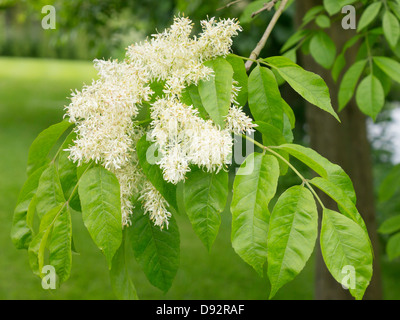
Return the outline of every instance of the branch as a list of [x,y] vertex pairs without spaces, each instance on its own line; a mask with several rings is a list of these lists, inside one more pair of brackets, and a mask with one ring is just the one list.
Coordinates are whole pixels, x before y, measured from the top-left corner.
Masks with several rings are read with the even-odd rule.
[[[288,0],[282,0],[282,1],[279,7],[272,18],[265,31],[262,37],[258,43],[256,47],[252,52],[249,58],[249,59],[256,60],[258,57],[261,51],[265,46],[266,43],[271,33],[288,2]],[[247,72],[251,67],[254,61],[249,60],[245,64]]]
[[216,9],[216,11],[222,10],[226,8],[228,8],[233,5],[237,3],[243,1],[241,0],[236,0],[234,1],[233,1],[224,6],[220,8]]
[[279,0],[273,0],[269,2],[264,4],[264,6],[260,9],[256,11],[251,14],[251,18],[253,18],[260,13],[264,11],[271,11],[274,6]]

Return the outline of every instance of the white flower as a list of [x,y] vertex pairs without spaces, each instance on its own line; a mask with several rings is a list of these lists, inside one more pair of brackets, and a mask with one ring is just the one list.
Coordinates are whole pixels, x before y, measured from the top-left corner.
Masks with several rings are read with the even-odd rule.
[[141,103],[149,100],[152,92],[148,85],[148,77],[145,68],[137,64],[129,64],[125,62],[95,60],[95,66],[98,70],[100,78],[89,86],[85,86],[81,92],[73,93],[70,105],[66,107],[66,113],[70,120],[76,124],[77,139],[74,146],[70,150],[70,159],[79,163],[93,160],[108,169],[119,169],[129,160],[129,154],[132,149],[132,140],[131,135],[133,127],[132,118],[137,116]]
[[198,115],[198,111],[191,106],[186,106],[175,98],[160,98],[152,106],[153,130],[149,133],[152,140],[157,143],[162,156],[158,163],[163,170],[165,180],[175,184],[184,179],[186,172],[190,171],[189,165],[193,164],[211,171],[218,171],[226,164],[231,163],[231,153],[233,142],[230,130],[221,130],[210,120],[204,120]]
[[152,80],[162,80],[166,81],[166,88],[165,93],[179,95],[182,89],[192,84],[197,84],[200,80],[208,78],[212,74],[212,70],[204,66],[203,62],[214,58],[218,56],[225,56],[229,54],[232,41],[231,37],[236,36],[241,29],[240,25],[233,19],[221,20],[217,22],[213,19],[201,22],[203,31],[199,38],[191,38],[193,24],[191,20],[185,17],[175,17],[173,25],[162,33],[154,35],[151,41],[147,40],[143,43],[133,45],[128,48],[127,56],[130,61],[137,61],[145,65]]
[[[163,171],[164,179],[174,184],[182,181],[192,165],[196,165],[208,171],[218,171],[230,163],[233,142],[232,133],[240,133],[252,131],[254,126],[250,120],[237,105],[237,98],[240,88],[233,82],[231,94],[231,107],[225,121],[227,127],[223,130],[211,120],[200,117],[198,110],[181,102],[182,91],[192,84],[197,85],[201,80],[206,81],[213,75],[213,70],[205,66],[204,62],[220,56],[226,56],[231,51],[232,39],[241,29],[237,21],[231,19],[217,20],[213,18],[201,22],[202,32],[198,37],[192,36],[193,22],[185,17],[176,17],[172,26],[164,31],[141,43],[133,45],[128,48],[125,61],[117,61],[93,60],[98,73],[99,79],[71,94],[71,102],[66,108],[66,115],[76,126],[77,138],[69,149],[71,159],[79,165],[84,162],[94,161],[114,173],[120,183],[122,220],[124,226],[130,224],[130,216],[135,209],[131,199],[140,200],[145,211],[158,227],[167,226],[171,214],[168,210],[168,203],[146,177],[139,163],[138,156],[135,149],[137,141],[145,134],[149,134],[159,150],[161,157],[157,163]],[[151,130],[147,132],[137,125],[136,119],[143,104],[151,102]],[[153,96],[154,92],[150,88],[150,84],[157,80],[163,87],[161,96]]]
[[158,163],[163,170],[164,178],[165,180],[170,182],[176,184],[180,181],[184,180],[186,173],[190,171],[188,159],[187,155],[182,147],[178,142],[169,146],[163,153],[162,159]]
[[167,209],[168,203],[151,183],[147,182],[142,190],[140,199],[143,200],[143,207],[144,211],[150,215],[150,219],[154,222],[155,225],[160,227],[162,229],[165,225],[168,229],[168,219],[171,217],[171,213]]
[[205,60],[210,60],[219,56],[225,56],[230,53],[232,42],[232,37],[238,35],[238,31],[243,30],[235,19],[224,19],[218,21],[213,17],[212,19],[206,20],[201,21],[203,31],[199,38],[198,45],[201,49],[202,53],[202,58]]
[[254,129],[257,125],[253,123],[251,118],[250,118],[244,113],[240,107],[233,105],[229,110],[229,112],[225,120],[227,129],[237,135],[239,135],[247,132],[249,134],[255,131]]
[[[139,198],[142,187],[147,180],[142,170],[139,165],[138,157],[136,152],[131,151],[129,160],[120,168],[111,170],[115,175],[120,185],[121,206],[122,218],[122,224],[126,226],[131,224],[130,216],[133,212],[133,205],[131,201],[134,198]],[[133,145],[136,145],[137,141],[144,135],[144,131],[139,127],[135,127],[132,135]]]

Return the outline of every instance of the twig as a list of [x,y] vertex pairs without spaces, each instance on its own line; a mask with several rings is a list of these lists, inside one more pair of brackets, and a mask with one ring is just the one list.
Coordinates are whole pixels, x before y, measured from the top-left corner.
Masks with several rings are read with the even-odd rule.
[[260,13],[264,11],[271,11],[274,6],[279,0],[273,0],[269,2],[264,4],[264,6],[260,9],[256,11],[251,14],[251,18],[253,18]]
[[224,6],[215,10],[219,11],[222,10],[226,8],[228,8],[233,5],[237,3],[243,1],[241,0],[237,0],[233,1]]
[[[282,1],[279,7],[272,18],[265,31],[262,37],[255,48],[252,52],[249,58],[253,60],[257,59],[261,51],[264,47],[271,33],[288,2],[288,0],[282,0]],[[254,61],[248,60],[245,65],[247,72],[251,67]]]

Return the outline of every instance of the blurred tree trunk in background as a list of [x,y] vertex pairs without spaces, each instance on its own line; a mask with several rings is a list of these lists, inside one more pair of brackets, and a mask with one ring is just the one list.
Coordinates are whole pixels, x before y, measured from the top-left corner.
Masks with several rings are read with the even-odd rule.
[[[381,277],[380,273],[378,239],[376,230],[375,211],[371,155],[369,142],[367,138],[366,117],[359,111],[354,99],[349,104],[339,115],[342,123],[338,123],[332,116],[311,105],[307,105],[306,114],[311,147],[331,161],[340,165],[349,175],[353,182],[357,196],[357,207],[364,219],[374,248],[375,257],[374,264],[374,274],[370,285],[363,299],[382,299]],[[317,249],[316,276],[316,299],[351,299],[347,290],[343,290],[342,286],[330,275],[322,259],[321,251]],[[325,69],[317,64],[310,55],[300,57],[302,66],[307,70],[313,71],[323,77],[330,89],[333,106],[337,109],[337,98],[340,82],[336,83],[332,79],[330,70]],[[327,32],[337,46],[339,52],[345,42],[354,35],[355,30],[344,30],[341,26],[341,19],[333,24]],[[303,16],[310,8],[316,5],[322,5],[322,0],[304,0],[296,2],[296,22],[299,26]],[[356,46],[349,50],[346,58],[348,66],[354,63],[357,50]],[[335,205],[331,199],[324,195],[320,194],[324,203],[334,209]]]

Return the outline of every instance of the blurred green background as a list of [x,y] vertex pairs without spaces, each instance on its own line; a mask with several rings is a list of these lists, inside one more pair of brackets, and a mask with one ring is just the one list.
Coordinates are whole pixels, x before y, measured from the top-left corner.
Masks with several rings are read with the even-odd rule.
[[[217,11],[228,1],[93,1],[24,1],[0,0],[0,268],[0,299],[115,299],[109,282],[107,266],[104,258],[93,243],[85,229],[78,213],[73,214],[74,241],[78,254],[74,254],[71,278],[57,290],[42,290],[40,279],[33,275],[30,269],[26,252],[15,249],[9,236],[12,222],[12,216],[18,193],[26,178],[26,164],[29,147],[37,134],[52,124],[61,120],[71,89],[80,89],[83,83],[89,83],[96,75],[91,62],[94,58],[123,58],[125,47],[170,24],[174,15],[183,12],[197,22],[208,15],[241,16],[243,5]],[[210,254],[194,233],[186,215],[177,216],[181,237],[181,265],[171,290],[166,294],[151,286],[133,258],[129,261],[131,274],[140,298],[145,299],[268,299],[269,286],[267,278],[262,279],[234,253],[230,241],[230,214],[228,209],[223,212],[220,233]],[[314,299],[314,256],[303,271],[296,279],[278,292],[275,299]],[[400,259],[390,262],[383,252],[381,258],[385,299],[400,299]],[[261,19],[243,25],[244,31],[235,42],[235,52],[248,56],[262,33],[269,13],[264,13]],[[293,11],[289,11],[282,18],[266,50],[265,55],[275,54],[293,30]],[[392,165],[390,141],[384,141],[374,148],[375,170],[377,185]],[[44,15],[41,11],[42,5],[53,4],[57,10],[57,28],[53,30],[42,30],[40,22]],[[308,140],[304,128],[304,115],[298,101],[292,101],[298,121],[295,137],[297,141]],[[393,204],[391,208],[379,208],[380,217],[390,216],[392,212],[398,212],[399,204]],[[294,177],[289,175],[282,181],[282,185],[290,185]],[[383,124],[391,120],[385,112],[381,119]],[[382,247],[386,241],[382,238]]]

